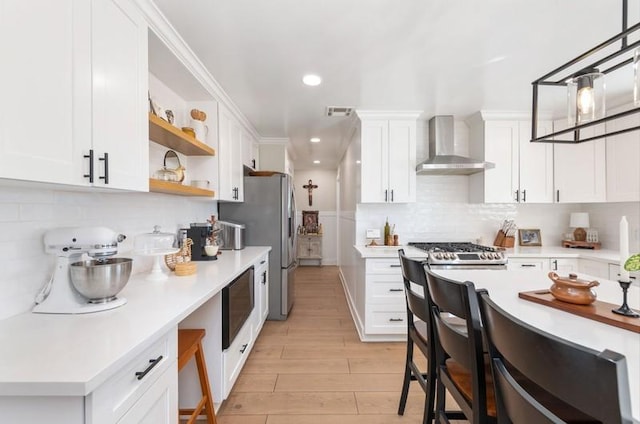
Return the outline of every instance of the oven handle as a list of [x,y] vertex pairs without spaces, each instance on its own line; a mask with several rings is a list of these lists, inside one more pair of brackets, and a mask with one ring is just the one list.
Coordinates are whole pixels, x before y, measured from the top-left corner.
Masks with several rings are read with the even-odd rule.
[[455,264],[457,265],[433,264],[429,264],[430,269],[435,270],[486,270],[484,269],[493,270],[507,270],[507,264],[496,264],[492,265],[488,264],[484,265],[480,264],[471,264],[465,265]]

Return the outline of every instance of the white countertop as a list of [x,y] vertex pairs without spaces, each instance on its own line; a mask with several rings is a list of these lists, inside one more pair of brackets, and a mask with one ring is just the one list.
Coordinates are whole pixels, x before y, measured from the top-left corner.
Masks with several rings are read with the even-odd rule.
[[26,313],[0,321],[0,395],[84,396],[90,393],[112,374],[221,290],[244,270],[257,262],[271,247],[248,247],[239,251],[224,251],[215,262],[197,262],[197,275],[182,277],[173,275],[161,282],[146,281],[146,273],[132,275],[126,287],[118,296],[127,298],[128,303],[116,309],[89,314],[75,315],[59,315]]
[[[491,298],[506,311],[533,326],[572,342],[600,351],[607,349],[626,355],[633,417],[640,421],[640,334],[585,318],[519,298],[517,292],[550,288],[551,282],[545,271],[443,270],[435,271],[448,278],[460,281],[468,280],[473,282],[477,288],[486,288]],[[617,305],[622,304],[622,291],[618,283],[597,278],[601,285],[595,288],[599,300]],[[629,290],[628,305],[636,310],[640,309],[640,288],[632,286]],[[593,276],[577,273],[580,278],[592,280]]]
[[[513,248],[506,249],[505,252],[509,258],[529,258],[542,257],[591,259],[608,263],[619,263],[619,252],[611,250],[602,250],[569,248],[565,248],[560,246],[524,247],[517,246]],[[377,246],[371,247],[360,245],[354,245],[355,249],[360,253],[361,258],[398,258],[397,250],[401,248],[405,249],[405,254],[410,257],[417,258],[426,258],[426,252],[408,245],[400,246]]]

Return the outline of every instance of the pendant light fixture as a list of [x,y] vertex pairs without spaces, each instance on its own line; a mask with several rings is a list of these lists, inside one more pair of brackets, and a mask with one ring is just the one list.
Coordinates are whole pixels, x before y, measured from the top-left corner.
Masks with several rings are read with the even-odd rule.
[[567,81],[567,94],[568,104],[567,115],[569,125],[577,125],[599,119],[603,118],[605,114],[605,91],[604,74],[595,69],[587,69]]
[[[620,118],[640,113],[640,23],[627,27],[628,0],[622,0],[622,31],[605,41],[533,82],[532,131],[531,142],[540,142],[574,144],[633,131],[640,130],[640,125],[634,124],[634,120],[621,120]],[[538,136],[538,122],[541,87],[559,87],[567,90],[567,119],[569,127],[544,135]],[[629,66],[633,67],[633,80],[629,80],[625,91],[629,93],[627,102],[632,107],[607,115],[605,108],[605,80],[607,75]],[[596,126],[598,131],[589,131],[587,136],[585,129]],[[617,121],[616,125],[603,125],[612,121]],[[627,38],[635,41],[628,43]]]

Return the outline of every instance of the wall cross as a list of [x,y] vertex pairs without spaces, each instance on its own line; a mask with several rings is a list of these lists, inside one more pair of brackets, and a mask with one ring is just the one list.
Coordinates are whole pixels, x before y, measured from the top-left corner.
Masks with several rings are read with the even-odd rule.
[[312,194],[313,190],[318,188],[318,185],[315,185],[313,184],[311,179],[310,178],[307,185],[303,185],[303,188],[308,190],[308,198],[309,206],[312,206]]

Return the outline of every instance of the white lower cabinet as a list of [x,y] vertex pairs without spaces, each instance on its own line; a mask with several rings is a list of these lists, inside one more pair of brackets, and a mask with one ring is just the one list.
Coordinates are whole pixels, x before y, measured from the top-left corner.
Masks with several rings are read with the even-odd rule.
[[578,272],[586,274],[596,277],[605,278],[609,278],[609,264],[605,262],[597,261],[588,259],[584,259],[580,258],[578,262]]
[[121,419],[116,422],[119,424],[166,424],[177,423],[178,386],[177,373],[176,369],[171,368],[164,371],[158,378],[154,385],[147,390]]
[[508,258],[507,270],[536,270],[541,271],[547,269],[548,265],[548,259],[540,258]]
[[556,271],[562,274],[578,272],[578,258],[539,257],[541,258],[509,258],[507,268],[509,270],[526,270],[549,271]]
[[86,424],[125,423],[177,423],[178,413],[177,390],[177,329],[175,328],[137,356],[99,387],[87,396],[86,409]]
[[177,333],[177,328],[173,328],[111,375],[107,380],[86,396],[0,396],[0,422],[5,423],[87,424],[178,424]]
[[269,269],[268,255],[265,255],[258,263],[255,267],[254,276],[256,299],[255,303],[258,311],[257,316],[258,317],[256,334],[258,334],[263,325],[263,324],[267,317],[269,310],[269,295],[268,297],[269,289],[269,278],[268,267]]
[[[223,388],[224,398],[228,396],[252,348],[254,340],[254,330],[253,319],[248,319],[229,347],[229,348],[222,352],[223,371],[224,373],[222,382],[224,386]],[[256,314],[256,309],[254,309],[253,314]]]
[[404,286],[399,259],[366,259],[366,265],[365,282],[366,286],[364,320],[364,332],[371,335],[390,334],[406,334],[407,329],[406,316],[406,304],[404,294]]

